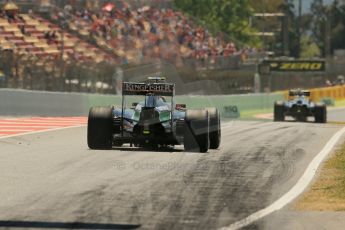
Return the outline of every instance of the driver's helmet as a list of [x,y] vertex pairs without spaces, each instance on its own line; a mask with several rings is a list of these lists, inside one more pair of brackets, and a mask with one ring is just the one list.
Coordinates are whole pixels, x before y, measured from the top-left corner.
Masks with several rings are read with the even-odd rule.
[[163,106],[165,105],[164,100],[161,96],[157,96],[149,95],[147,96],[146,97],[146,107],[158,107]]

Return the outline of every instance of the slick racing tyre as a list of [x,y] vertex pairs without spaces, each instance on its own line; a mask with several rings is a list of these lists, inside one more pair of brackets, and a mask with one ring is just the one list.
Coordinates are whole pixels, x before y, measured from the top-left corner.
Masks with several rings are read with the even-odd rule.
[[90,149],[112,149],[112,138],[113,122],[112,107],[92,107],[89,112],[88,120],[87,139],[88,145]]
[[283,102],[275,102],[274,107],[274,121],[284,121],[285,118],[284,113],[284,106]]
[[209,116],[209,139],[210,149],[216,149],[220,146],[221,140],[221,129],[220,118],[220,114],[217,108],[207,108],[207,109]]
[[208,151],[209,147],[209,118],[208,111],[206,110],[188,110],[186,111],[185,120],[185,124],[184,143],[184,147],[186,151],[198,151],[204,153]]
[[327,121],[327,112],[326,105],[324,104],[316,104],[315,107],[315,122],[318,123],[326,123]]

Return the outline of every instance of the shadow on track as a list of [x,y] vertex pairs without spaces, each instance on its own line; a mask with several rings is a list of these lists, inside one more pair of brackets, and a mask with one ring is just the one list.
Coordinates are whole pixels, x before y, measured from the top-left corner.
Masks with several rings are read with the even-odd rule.
[[112,150],[124,151],[133,152],[139,152],[137,151],[146,152],[172,152],[184,152],[184,150],[182,149],[178,149],[171,147],[160,147],[156,148],[152,147],[129,147],[126,146],[122,147],[113,147]]
[[2,221],[4,220],[0,221],[0,228],[4,227],[11,228],[38,228],[51,229],[55,228],[60,229],[101,229],[99,230],[112,229],[114,230],[119,229],[136,229],[140,227],[141,225],[119,224],[94,223],[69,222],[56,222],[34,221]]

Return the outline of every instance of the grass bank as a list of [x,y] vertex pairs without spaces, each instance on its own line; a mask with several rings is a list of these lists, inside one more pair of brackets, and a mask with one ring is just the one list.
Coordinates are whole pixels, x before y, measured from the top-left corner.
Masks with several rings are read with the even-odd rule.
[[317,211],[345,211],[345,142],[323,165],[317,179],[312,185],[307,192],[305,192],[295,205],[296,210]]

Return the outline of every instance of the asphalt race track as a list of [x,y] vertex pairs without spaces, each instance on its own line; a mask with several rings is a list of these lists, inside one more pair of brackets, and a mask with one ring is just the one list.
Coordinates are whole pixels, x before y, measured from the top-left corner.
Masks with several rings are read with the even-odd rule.
[[[221,150],[213,150],[206,154],[183,152],[182,148],[172,149],[163,149],[158,152],[127,147],[115,148],[110,151],[90,151],[86,144],[86,126],[0,139],[0,229],[113,229],[215,229],[229,225],[271,204],[294,186],[310,162],[329,140],[342,126],[334,124],[299,123],[291,122],[280,123],[253,121],[237,121],[223,124]],[[259,221],[246,228],[251,229],[261,229],[265,227],[265,221]]]
[[329,110],[328,115],[328,120],[331,121],[336,122],[340,122],[344,123],[345,121],[345,109],[343,108],[335,108],[337,109]]

